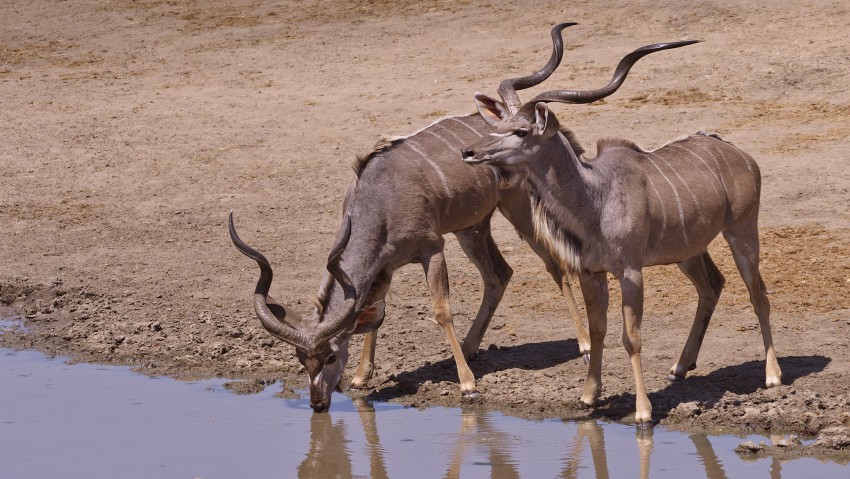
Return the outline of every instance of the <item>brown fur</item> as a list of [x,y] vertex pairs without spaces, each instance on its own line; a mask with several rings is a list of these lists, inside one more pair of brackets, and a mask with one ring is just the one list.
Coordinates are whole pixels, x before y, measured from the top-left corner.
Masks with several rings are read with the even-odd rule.
[[630,140],[617,138],[602,138],[597,141],[597,156],[607,149],[618,148],[625,148],[640,152],[645,152],[647,151],[636,143]]
[[562,126],[559,131],[564,135],[575,154],[577,158],[581,159],[586,152],[579,142],[574,132],[573,132],[567,128]]
[[357,177],[359,178],[362,172],[366,167],[368,163],[375,154],[382,152],[403,141],[403,138],[391,138],[383,135],[373,147],[371,152],[365,155],[356,155],[352,167]]

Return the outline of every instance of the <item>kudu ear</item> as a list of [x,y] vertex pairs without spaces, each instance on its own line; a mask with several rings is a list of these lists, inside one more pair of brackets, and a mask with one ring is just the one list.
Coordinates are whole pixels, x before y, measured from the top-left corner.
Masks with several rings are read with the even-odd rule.
[[558,131],[559,127],[559,123],[557,119],[550,111],[545,102],[538,102],[535,106],[535,113],[534,134],[548,137]]
[[355,326],[352,334],[364,334],[378,329],[381,325],[384,319],[385,311],[385,302],[382,300],[373,304],[361,312],[358,316],[355,322]]
[[496,126],[505,119],[510,116],[508,111],[501,102],[481,93],[476,93],[474,97],[479,113],[485,121],[492,126]]

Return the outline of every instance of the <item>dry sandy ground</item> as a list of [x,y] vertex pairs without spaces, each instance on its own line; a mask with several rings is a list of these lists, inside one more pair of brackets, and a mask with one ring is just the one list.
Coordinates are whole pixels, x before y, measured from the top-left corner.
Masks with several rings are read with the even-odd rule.
[[[642,59],[620,92],[598,104],[553,107],[590,150],[601,136],[625,136],[649,148],[700,129],[717,131],[755,157],[763,170],[762,216],[763,272],[771,294],[774,333],[785,385],[763,390],[763,350],[755,316],[724,242],[710,249],[728,280],[696,369],[687,380],[671,384],[664,379],[685,341],[697,295],[675,266],[648,269],[643,363],[657,420],[686,428],[766,429],[813,433],[835,426],[850,426],[850,170],[847,155],[850,132],[850,11],[846,2],[674,1],[613,2],[603,10],[593,2],[532,2],[366,1],[314,2],[216,1],[56,2],[2,1],[0,13],[0,301],[23,312],[28,331],[8,331],[0,340],[9,347],[30,347],[83,360],[131,364],[146,372],[184,377],[216,375],[250,379],[282,378],[287,389],[307,386],[290,349],[269,338],[253,317],[250,300],[257,272],[230,244],[225,227],[227,211],[237,211],[242,237],[265,252],[277,269],[272,293],[307,313],[335,232],[354,154],[367,152],[382,134],[407,134],[444,115],[470,113],[475,90],[493,94],[500,79],[533,72],[549,57],[551,25],[563,20],[581,24],[566,30],[566,60],[552,78],[536,89],[593,88],[605,83],[620,56],[647,43],[700,38],[704,43]],[[515,274],[473,367],[486,407],[526,416],[603,416],[626,421],[634,406],[633,381],[621,340],[616,291],[612,290],[602,406],[591,411],[576,403],[585,372],[564,303],[541,264],[498,214],[494,235]],[[396,275],[377,354],[379,366],[370,397],[420,405],[460,403],[455,368],[442,332],[433,323],[421,267],[407,266]],[[482,283],[452,237],[448,249],[456,329],[464,335],[478,306]]]

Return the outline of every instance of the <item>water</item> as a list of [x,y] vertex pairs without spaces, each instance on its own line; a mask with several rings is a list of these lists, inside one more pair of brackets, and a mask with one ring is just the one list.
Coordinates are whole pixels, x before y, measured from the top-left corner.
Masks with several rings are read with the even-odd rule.
[[763,436],[711,436],[682,434],[659,428],[643,433],[630,426],[600,422],[528,421],[478,410],[436,408],[420,410],[389,404],[355,402],[342,395],[335,396],[331,413],[313,414],[305,400],[286,400],[273,397],[280,387],[275,385],[256,395],[239,396],[222,387],[224,380],[185,382],[136,374],[126,368],[85,364],[68,365],[61,359],[49,359],[37,352],[0,350],[0,479],[64,478],[331,478],[336,477],[391,478],[502,478],[741,477],[849,477],[850,468],[805,457],[784,462],[771,458],[744,461],[733,450],[742,440],[769,441]]

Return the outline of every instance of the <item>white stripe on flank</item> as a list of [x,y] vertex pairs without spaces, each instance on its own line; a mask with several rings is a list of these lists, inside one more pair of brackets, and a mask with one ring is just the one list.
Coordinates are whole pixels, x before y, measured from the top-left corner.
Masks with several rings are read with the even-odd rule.
[[[468,125],[464,122],[459,120],[458,117],[451,117],[446,119],[455,121],[459,123],[474,133],[480,138],[484,136],[483,134]],[[473,115],[468,115],[471,116]]]
[[666,209],[662,198],[657,188],[652,181],[651,177],[647,176],[647,179],[655,194],[659,201],[660,206],[661,205],[662,221],[661,234],[665,231],[667,226]]
[[727,163],[726,165],[726,169],[731,181],[730,180],[731,185],[727,185],[727,183],[723,181],[722,177],[723,173],[720,163],[720,159],[726,160],[725,156],[718,149],[716,145],[712,143],[711,148],[716,152],[712,156],[717,166],[717,170],[720,177],[723,188],[726,193],[727,199],[730,195],[728,189],[730,187],[734,188],[733,194],[736,198],[738,194],[737,188],[735,184],[735,178],[732,176]]
[[438,164],[433,161],[423,152],[415,146],[415,141],[409,138],[403,144],[407,145],[423,158],[424,160],[432,166],[437,173],[439,177],[445,192],[447,196],[451,196],[451,192],[445,175],[441,169]]
[[[695,157],[702,162],[708,172],[713,180],[712,183],[720,196],[724,196],[723,191],[722,183],[718,175],[719,173],[712,169],[708,163],[700,155],[686,147],[681,145],[675,145],[675,146],[685,150],[690,154]],[[707,153],[711,156],[710,152]]]
[[698,215],[698,219],[702,220],[702,214],[700,206],[699,201],[696,196],[690,188],[687,182],[681,176],[676,169],[674,165],[670,163],[668,159],[660,155],[654,155],[658,158],[662,159],[673,172],[676,176],[682,183],[685,187],[693,199]]
[[690,243],[689,242],[685,226],[684,216],[684,212],[682,206],[681,200],[677,190],[673,184],[670,180],[652,159],[652,154],[645,156],[649,162],[653,165],[667,182],[670,186],[674,194],[676,201],[679,213],[680,219],[680,224],[682,231],[683,237],[686,244]]
[[456,134],[449,128],[444,124],[437,124],[439,125],[434,125],[439,127],[446,133],[447,133],[456,140],[459,144],[463,145],[465,142],[461,137]]
[[[446,121],[452,120],[457,121],[466,126],[464,123],[459,120],[459,118],[464,118],[469,117],[474,115],[476,113],[472,113],[466,115],[442,117],[434,121],[430,124],[408,135],[398,136],[391,136],[387,138],[391,141],[406,140],[410,138],[415,136],[423,131],[428,129],[437,124],[441,122]],[[479,137],[481,136],[479,133]]]
[[449,150],[455,150],[457,147],[444,138],[433,131],[429,130],[425,130],[424,133],[427,133],[433,136],[448,147]]

